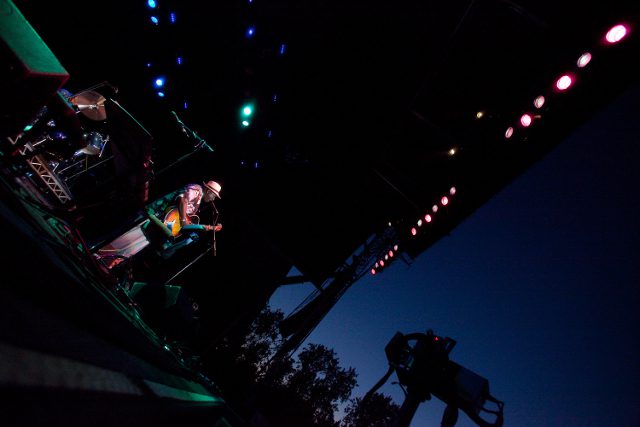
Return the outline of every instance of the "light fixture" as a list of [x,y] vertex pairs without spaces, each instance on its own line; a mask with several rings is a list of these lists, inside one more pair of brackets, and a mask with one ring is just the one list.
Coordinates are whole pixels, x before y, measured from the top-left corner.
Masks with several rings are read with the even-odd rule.
[[628,32],[627,26],[620,24],[613,26],[605,35],[605,40],[610,44],[614,44],[618,42],[624,38]]
[[589,63],[592,58],[592,56],[589,52],[585,52],[579,57],[577,61],[577,65],[579,68],[583,68]]
[[508,127],[506,131],[505,132],[505,138],[508,139],[512,137],[514,131],[513,127]]

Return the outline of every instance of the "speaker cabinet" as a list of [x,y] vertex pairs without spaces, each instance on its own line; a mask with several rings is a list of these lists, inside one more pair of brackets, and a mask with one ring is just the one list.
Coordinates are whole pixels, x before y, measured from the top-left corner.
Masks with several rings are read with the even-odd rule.
[[69,79],[68,73],[53,53],[13,3],[9,0],[0,0],[0,92],[2,96],[0,100],[0,137],[16,136],[22,129],[34,119],[37,113]]

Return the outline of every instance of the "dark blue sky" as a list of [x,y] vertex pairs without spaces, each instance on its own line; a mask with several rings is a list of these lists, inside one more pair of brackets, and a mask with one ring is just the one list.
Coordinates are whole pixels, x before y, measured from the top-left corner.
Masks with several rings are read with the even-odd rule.
[[[395,332],[412,333],[433,329],[436,334],[457,340],[450,358],[489,380],[492,395],[505,402],[505,426],[640,426],[640,331],[640,199],[640,87],[633,88],[619,98],[494,197],[445,238],[419,256],[410,266],[397,261],[380,276],[367,276],[353,285],[307,340],[335,348],[343,366],[354,366],[359,374],[355,396],[363,396],[387,370],[384,348]],[[289,312],[313,289],[309,285],[281,287],[271,300],[271,306]],[[414,417],[413,426],[439,426],[444,405],[436,399],[423,403]],[[381,390],[401,404],[404,398],[394,375]],[[464,427],[476,425],[461,413],[457,426]],[[464,188],[459,188],[459,197],[464,197]]]

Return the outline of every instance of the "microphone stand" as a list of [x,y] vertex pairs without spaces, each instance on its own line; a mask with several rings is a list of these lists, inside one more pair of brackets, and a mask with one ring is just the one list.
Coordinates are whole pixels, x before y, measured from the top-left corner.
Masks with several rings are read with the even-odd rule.
[[185,160],[200,150],[204,148],[211,152],[215,151],[209,146],[205,140],[201,138],[198,134],[183,123],[174,113],[176,119],[178,123],[184,132],[187,138],[191,138],[195,139],[196,143],[192,151],[182,156],[172,163],[168,165],[156,173],[155,172],[155,177],[163,173],[177,164]]
[[213,228],[213,254],[214,258],[217,254],[216,241],[216,230],[215,228],[218,222],[219,214],[219,212],[216,207],[212,199],[211,203],[214,215]]

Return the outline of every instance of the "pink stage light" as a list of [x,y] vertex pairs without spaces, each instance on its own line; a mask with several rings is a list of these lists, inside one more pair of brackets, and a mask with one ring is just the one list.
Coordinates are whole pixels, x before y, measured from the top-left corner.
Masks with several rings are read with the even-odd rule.
[[605,36],[605,40],[610,44],[615,44],[621,40],[627,35],[628,31],[627,27],[621,24],[618,24],[610,29]]
[[592,56],[588,51],[580,56],[577,62],[577,66],[580,68],[583,68],[591,61],[592,57]]
[[531,125],[532,121],[532,117],[529,114],[525,114],[521,116],[520,121],[520,122],[522,126],[527,127]]
[[573,79],[568,75],[562,75],[556,82],[556,88],[561,91],[563,91],[567,89],[572,85],[573,81]]

